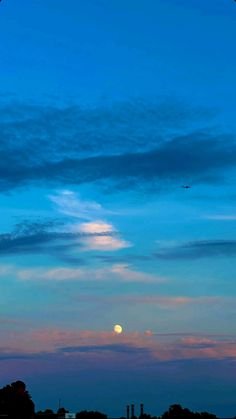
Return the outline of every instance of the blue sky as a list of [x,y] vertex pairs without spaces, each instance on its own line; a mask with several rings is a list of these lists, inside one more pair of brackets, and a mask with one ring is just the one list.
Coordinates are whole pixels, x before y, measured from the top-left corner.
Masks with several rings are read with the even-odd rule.
[[[235,2],[228,0],[204,1],[188,0],[84,0],[56,1],[2,0],[0,7],[0,66],[1,70],[0,105],[1,158],[0,173],[0,211],[1,221],[0,244],[0,336],[1,386],[16,379],[25,379],[38,409],[56,408],[59,397],[69,410],[96,409],[114,416],[123,416],[125,404],[144,402],[146,411],[160,415],[170,404],[181,403],[193,410],[208,410],[223,417],[235,416],[236,366],[235,311],[236,200],[235,81]],[[112,330],[115,323],[122,324],[123,333],[117,336]],[[191,185],[190,190],[181,187],[187,184]]]

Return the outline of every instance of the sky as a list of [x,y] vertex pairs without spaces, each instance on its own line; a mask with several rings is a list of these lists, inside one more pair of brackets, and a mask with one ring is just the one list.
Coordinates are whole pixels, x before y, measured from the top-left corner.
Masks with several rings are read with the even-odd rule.
[[[236,264],[236,168],[235,112],[236,100],[236,3],[232,0],[24,0],[2,0],[0,4],[0,221],[0,387],[18,379],[25,381],[38,410],[49,408],[56,410],[59,402],[70,411],[99,410],[113,417],[125,416],[125,405],[135,403],[137,416],[142,402],[147,413],[161,415],[171,404],[178,403],[194,411],[209,411],[222,417],[236,416],[235,394],[236,390]],[[114,324],[120,324],[124,331],[117,335],[113,330]]]

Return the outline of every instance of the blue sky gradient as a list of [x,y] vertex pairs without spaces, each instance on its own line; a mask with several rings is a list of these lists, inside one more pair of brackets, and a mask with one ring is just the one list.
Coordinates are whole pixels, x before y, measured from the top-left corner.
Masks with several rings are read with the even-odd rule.
[[[96,409],[117,417],[125,414],[125,404],[144,402],[147,412],[160,415],[170,404],[181,403],[193,410],[208,410],[222,417],[235,416],[236,366],[235,302],[236,210],[236,148],[235,133],[236,79],[235,29],[236,5],[232,0],[79,0],[15,1],[3,0],[0,5],[0,51],[1,75],[0,98],[0,222],[0,341],[1,385],[19,379],[25,380],[39,409],[57,408],[58,398],[70,410]],[[123,334],[115,335],[112,326],[122,324]]]

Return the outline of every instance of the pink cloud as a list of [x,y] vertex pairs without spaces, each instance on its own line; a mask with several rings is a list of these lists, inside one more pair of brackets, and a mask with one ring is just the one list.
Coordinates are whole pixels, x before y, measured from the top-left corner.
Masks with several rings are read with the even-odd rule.
[[213,359],[236,358],[236,339],[215,339],[205,336],[186,336],[178,338],[175,335],[166,339],[165,336],[159,337],[150,330],[143,333],[134,332],[117,335],[113,332],[85,330],[77,331],[71,330],[49,329],[41,329],[23,333],[12,332],[8,336],[4,345],[0,350],[2,354],[18,352],[19,353],[37,354],[44,353],[56,353],[60,352],[61,348],[66,348],[64,355],[73,357],[78,355],[84,359],[97,359],[97,357],[108,358],[113,360],[126,359],[132,352],[137,355],[140,362],[147,363],[147,356],[154,361],[170,361],[179,359],[190,359],[199,358]]
[[147,304],[152,304],[170,306],[174,306],[190,304],[209,304],[219,302],[221,299],[221,297],[204,297],[206,296],[198,297],[174,296],[173,297],[167,296],[131,296],[129,297],[124,297],[124,300],[129,301],[135,301],[136,303]]

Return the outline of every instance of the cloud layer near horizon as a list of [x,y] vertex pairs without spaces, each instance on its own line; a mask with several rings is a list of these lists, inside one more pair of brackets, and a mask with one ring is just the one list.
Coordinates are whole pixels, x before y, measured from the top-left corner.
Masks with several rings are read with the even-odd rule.
[[94,363],[102,359],[104,363],[109,352],[110,361],[115,364],[124,362],[124,355],[128,357],[127,362],[131,356],[138,356],[136,362],[146,365],[150,362],[171,361],[193,359],[210,359],[214,360],[227,359],[231,359],[236,360],[236,342],[235,337],[228,338],[224,335],[220,338],[215,338],[211,336],[190,334],[183,333],[183,336],[174,334],[151,335],[148,331],[144,333],[132,332],[134,333],[125,333],[118,336],[113,332],[102,332],[87,330],[81,331],[44,329],[33,331],[20,333],[14,332],[6,336],[6,340],[3,347],[0,348],[0,356],[1,360],[8,359],[27,358],[31,359],[38,355],[42,358],[51,354],[63,354],[74,357],[82,355],[84,360],[91,360],[91,356],[94,356]]

